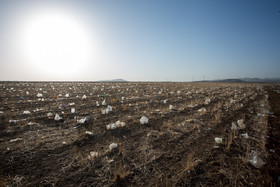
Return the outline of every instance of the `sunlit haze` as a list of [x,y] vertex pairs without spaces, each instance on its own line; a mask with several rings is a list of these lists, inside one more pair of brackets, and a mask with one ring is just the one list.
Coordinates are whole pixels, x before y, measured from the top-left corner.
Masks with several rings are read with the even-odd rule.
[[89,81],[116,79],[120,78],[132,81],[187,81],[207,79],[211,80],[216,79],[252,77],[269,78],[280,77],[280,2],[275,0],[269,1],[217,1],[196,0],[158,1],[131,1],[125,0],[113,1],[19,1],[0,1],[0,80],[32,80],[46,81],[50,80]]

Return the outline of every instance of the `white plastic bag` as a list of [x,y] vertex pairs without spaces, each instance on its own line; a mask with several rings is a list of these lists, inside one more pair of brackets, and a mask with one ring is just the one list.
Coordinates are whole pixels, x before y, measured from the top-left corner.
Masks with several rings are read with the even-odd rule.
[[261,168],[265,163],[258,155],[253,149],[250,154],[249,161],[253,166],[257,168]]
[[217,144],[221,144],[222,142],[222,138],[216,137],[214,139]]
[[118,147],[118,144],[116,143],[111,143],[109,146],[109,150],[111,151],[113,149]]
[[59,121],[61,119],[63,119],[59,116],[60,115],[56,113],[55,118],[54,116],[54,120]]
[[145,124],[148,123],[148,118],[144,116],[142,118],[141,116],[140,122],[141,124]]

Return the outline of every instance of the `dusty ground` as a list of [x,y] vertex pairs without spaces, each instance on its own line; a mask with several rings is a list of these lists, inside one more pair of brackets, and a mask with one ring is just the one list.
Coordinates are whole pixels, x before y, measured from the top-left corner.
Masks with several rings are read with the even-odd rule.
[[[0,186],[133,186],[279,186],[280,174],[279,170],[280,156],[279,135],[280,109],[280,84],[274,84],[180,83],[79,83],[75,82],[59,83],[37,83],[1,82],[0,87],[0,153]],[[262,160],[265,164],[256,167],[250,162],[253,150],[258,154],[258,164]],[[107,130],[106,125],[114,123],[119,120],[125,122],[125,126]],[[145,115],[149,120],[147,124],[140,124],[139,119]],[[102,110],[108,109],[108,104],[113,108],[108,114],[102,114]],[[62,117],[60,121],[53,120],[56,113]],[[110,150],[109,145],[116,142],[117,148]],[[222,143],[215,143],[215,137],[222,138]],[[87,122],[79,124],[79,120],[88,117]],[[238,125],[237,120],[245,121]],[[75,108],[75,112],[71,113],[71,108]],[[101,105],[105,98],[106,104]],[[24,114],[24,110],[31,113]],[[248,137],[243,137],[246,132]],[[46,116],[52,112],[52,116]]]

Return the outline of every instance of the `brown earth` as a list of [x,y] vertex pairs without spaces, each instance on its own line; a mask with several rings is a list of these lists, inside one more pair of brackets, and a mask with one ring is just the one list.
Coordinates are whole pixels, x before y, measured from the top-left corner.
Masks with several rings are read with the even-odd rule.
[[[280,86],[276,84],[194,83],[20,83],[4,83],[0,85],[1,92],[0,125],[0,177],[2,186],[180,186],[274,186],[279,185],[279,146]],[[252,150],[266,163],[257,169],[249,161]],[[116,122],[117,120],[124,121],[126,125],[112,130],[106,129],[106,125]],[[232,122],[236,123],[243,118],[245,126],[232,131]],[[57,113],[63,118],[59,121],[55,121],[53,116],[47,118],[47,112]],[[105,115],[100,113],[109,105],[113,107],[112,111]],[[143,116],[147,116],[149,120],[147,124],[140,124],[139,119]],[[76,123],[78,119],[88,116],[88,122],[81,124]],[[35,96],[38,92],[43,93],[44,102]],[[118,147],[114,149],[109,149],[110,143],[117,143]],[[214,142],[215,137],[222,138],[222,143],[218,144]],[[92,151],[99,153],[96,157],[89,157]],[[29,110],[32,114],[23,114],[23,110]],[[240,135],[246,133],[250,136],[247,139]],[[72,107],[76,109],[75,113],[69,112]],[[107,105],[100,105],[105,98]],[[87,95],[87,99],[81,99],[83,95]],[[173,105],[174,109],[169,109],[169,105]],[[204,112],[198,109],[206,108]],[[93,134],[86,134],[86,130]],[[97,100],[100,106],[95,105]],[[67,92],[70,96],[66,97]]]

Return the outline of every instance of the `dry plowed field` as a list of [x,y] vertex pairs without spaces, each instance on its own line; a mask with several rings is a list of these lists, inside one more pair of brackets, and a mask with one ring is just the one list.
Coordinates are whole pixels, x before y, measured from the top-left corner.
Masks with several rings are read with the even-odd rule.
[[140,83],[136,82],[112,83],[71,82],[0,82],[0,186],[278,186],[280,178],[279,165],[280,146],[279,142],[280,134],[280,84],[234,83]]

